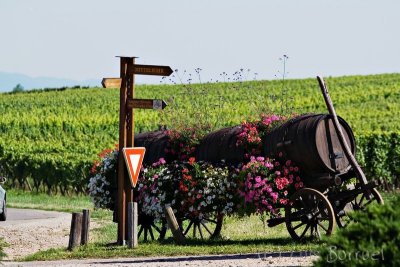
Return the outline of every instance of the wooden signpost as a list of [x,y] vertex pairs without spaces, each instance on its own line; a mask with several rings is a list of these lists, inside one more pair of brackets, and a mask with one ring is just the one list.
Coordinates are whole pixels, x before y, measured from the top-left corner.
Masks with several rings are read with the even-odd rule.
[[135,64],[136,57],[120,57],[120,78],[104,78],[102,82],[103,88],[120,88],[120,105],[119,148],[118,171],[118,197],[117,201],[118,235],[118,245],[125,245],[125,241],[128,240],[127,221],[127,207],[128,203],[133,201],[133,192],[128,172],[125,163],[123,153],[123,148],[130,147],[134,147],[134,116],[133,109],[137,108],[154,109],[158,110],[166,108],[166,104],[164,100],[142,99],[134,99],[134,82],[135,74],[148,75],[168,76],[172,74],[172,69],[168,66],[144,65],[139,65]]

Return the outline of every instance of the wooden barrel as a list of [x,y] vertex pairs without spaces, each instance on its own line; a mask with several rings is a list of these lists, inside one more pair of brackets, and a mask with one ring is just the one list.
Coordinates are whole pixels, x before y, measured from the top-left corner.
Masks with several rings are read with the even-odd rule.
[[206,161],[212,163],[218,163],[223,160],[230,163],[236,164],[244,161],[244,150],[241,146],[237,146],[238,135],[240,134],[241,130],[241,126],[234,126],[221,129],[208,134],[201,141],[196,151],[196,159],[200,161]]
[[[143,162],[146,166],[158,161],[161,158],[166,158],[171,155],[166,155],[165,150],[167,146],[169,140],[169,136],[167,135],[165,131],[154,131],[152,132],[148,132],[137,134],[135,134],[134,139],[134,147],[145,147],[146,149],[145,156]],[[166,160],[171,160],[170,158]]]
[[[263,141],[265,155],[271,157],[275,157],[282,151],[287,159],[291,159],[300,167],[303,178],[309,186],[325,184],[324,180],[332,179],[335,175],[347,173],[351,167],[338,138],[331,116],[326,114],[305,114],[289,121],[276,128],[266,135]],[[339,122],[346,140],[350,147],[353,154],[355,154],[355,141],[353,133],[349,125],[343,119],[339,117]]]

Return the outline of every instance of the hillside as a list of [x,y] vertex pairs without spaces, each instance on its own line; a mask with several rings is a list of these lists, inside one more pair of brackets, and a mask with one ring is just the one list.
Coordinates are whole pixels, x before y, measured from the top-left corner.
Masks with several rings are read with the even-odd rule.
[[[0,94],[0,162],[9,176],[19,178],[23,184],[26,177],[33,177],[36,182],[47,186],[65,184],[64,189],[73,184],[78,191],[84,188],[90,164],[102,149],[114,146],[118,139],[119,90],[115,89],[89,88],[91,89],[75,89],[27,92],[16,94]],[[148,110],[135,110],[135,132],[141,132],[157,129],[159,125],[166,125],[170,128],[186,125],[210,124],[215,129],[230,125],[235,125],[262,112],[279,113],[283,111],[300,113],[311,112],[327,112],[316,78],[302,80],[270,81],[255,81],[239,83],[219,83],[215,84],[136,86],[136,98],[162,98],[170,104],[163,112]],[[361,145],[371,141],[364,138],[371,135],[388,136],[395,132],[395,140],[400,130],[400,74],[358,76],[331,78],[326,79],[338,114],[349,123]],[[286,88],[282,97],[282,86]],[[362,160],[368,156],[362,154]]]

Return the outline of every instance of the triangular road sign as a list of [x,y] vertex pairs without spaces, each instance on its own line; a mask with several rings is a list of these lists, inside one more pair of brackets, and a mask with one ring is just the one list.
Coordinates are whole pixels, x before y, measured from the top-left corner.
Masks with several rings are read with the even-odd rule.
[[141,167],[145,152],[145,147],[132,147],[130,148],[123,148],[123,152],[124,158],[126,163],[132,186],[132,187],[136,187]]

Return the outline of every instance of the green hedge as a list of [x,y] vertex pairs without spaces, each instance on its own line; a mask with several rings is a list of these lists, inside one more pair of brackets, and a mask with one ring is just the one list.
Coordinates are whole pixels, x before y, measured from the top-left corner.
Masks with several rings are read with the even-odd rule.
[[[46,189],[49,193],[59,191],[64,194],[70,191],[73,191],[78,193],[85,192],[88,182],[89,170],[93,162],[84,155],[58,154],[20,154],[13,151],[9,152],[4,144],[0,143],[0,163],[9,179],[9,183],[14,187],[27,187],[28,181],[30,188],[38,190]],[[400,164],[400,142],[398,133],[368,133],[368,134],[357,136],[357,158],[366,175],[369,180],[377,179],[384,182],[384,185],[389,186],[388,190],[393,187],[399,188]]]
[[399,188],[400,164],[400,146],[399,133],[394,132],[392,133],[368,133],[357,137],[357,156],[359,163],[362,167],[368,179],[378,179],[391,186],[392,187]]
[[352,214],[354,218],[357,222],[350,225],[346,228],[341,229],[336,235],[326,240],[327,243],[319,250],[320,259],[315,264],[315,266],[383,266],[400,266],[400,196],[396,196],[394,200],[389,201],[382,206],[376,205],[370,205],[366,211]]

